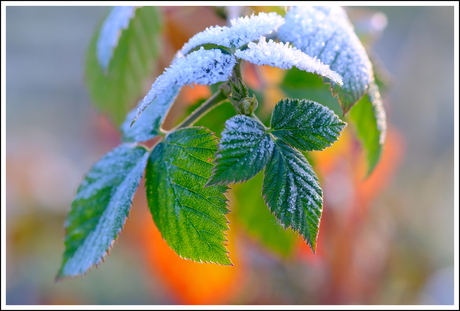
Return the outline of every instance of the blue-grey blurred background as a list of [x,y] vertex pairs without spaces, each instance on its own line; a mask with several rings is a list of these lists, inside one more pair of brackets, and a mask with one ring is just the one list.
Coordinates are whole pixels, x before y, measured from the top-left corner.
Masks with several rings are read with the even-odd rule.
[[[98,23],[109,10],[105,7],[42,7],[8,6],[6,10],[6,178],[6,222],[7,226],[6,265],[6,304],[178,304],[174,291],[164,285],[163,279],[148,270],[135,236],[126,227],[105,263],[82,278],[54,282],[64,248],[63,242],[64,232],[62,225],[78,185],[84,175],[95,161],[120,142],[116,130],[105,117],[99,115],[90,103],[84,80],[84,60],[87,47]],[[390,126],[398,132],[401,152],[398,168],[372,204],[367,229],[370,244],[380,246],[374,251],[372,247],[356,255],[366,264],[371,257],[378,273],[371,296],[350,293],[332,302],[352,304],[454,304],[454,7],[373,7],[367,8],[384,14],[388,25],[376,40],[374,50],[392,77],[385,101]],[[244,261],[247,266],[258,265],[241,286],[248,289],[245,293],[231,295],[220,303],[255,304],[316,304],[315,287],[327,286],[325,276],[332,273],[323,266],[284,262],[272,258],[260,259],[264,252],[251,252]],[[270,275],[257,284],[258,273]],[[349,9],[351,17],[354,10],[363,9],[358,7]],[[282,290],[269,282],[281,284]],[[348,279],[349,284],[352,288],[354,279]],[[256,284],[258,289],[250,293]]]

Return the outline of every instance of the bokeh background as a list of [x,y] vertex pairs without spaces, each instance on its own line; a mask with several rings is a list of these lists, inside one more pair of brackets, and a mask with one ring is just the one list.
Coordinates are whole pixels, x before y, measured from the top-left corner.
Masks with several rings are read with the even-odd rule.
[[[289,257],[265,247],[259,238],[231,218],[229,238],[234,268],[191,263],[175,256],[162,241],[147,211],[143,190],[137,193],[129,219],[115,246],[103,264],[87,273],[84,277],[54,282],[64,248],[64,221],[79,183],[94,162],[120,143],[119,133],[111,121],[93,108],[85,85],[84,66],[86,49],[97,26],[108,11],[108,7],[41,7],[7,6],[6,14],[6,276],[6,303],[15,305],[70,304],[382,304],[454,304],[454,7],[354,7],[347,10],[359,26],[359,17],[383,12],[373,20],[379,25],[387,21],[387,27],[374,38],[374,51],[388,72],[390,84],[383,96],[389,124],[387,143],[381,162],[370,179],[362,180],[362,160],[358,160],[354,135],[347,130],[340,142],[317,156],[312,154],[326,195],[317,256],[299,241]],[[165,22],[164,57],[153,73],[151,81],[171,59],[174,51],[192,35],[210,25],[226,23],[212,9],[204,7],[162,7],[161,11]],[[239,202],[259,200],[260,190],[255,189],[239,200],[230,192],[230,209],[241,208]],[[181,93],[181,103],[207,95],[208,89],[197,88]]]

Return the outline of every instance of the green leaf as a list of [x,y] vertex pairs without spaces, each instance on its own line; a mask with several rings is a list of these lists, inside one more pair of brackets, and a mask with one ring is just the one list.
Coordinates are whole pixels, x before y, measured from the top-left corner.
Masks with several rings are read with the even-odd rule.
[[216,186],[204,187],[211,175],[212,163],[217,146],[216,137],[208,130],[204,128],[191,127],[178,130],[168,135],[165,140],[157,145],[152,152],[147,165],[146,174],[146,187],[148,204],[154,220],[163,237],[171,248],[181,257],[195,261],[217,263],[224,265],[232,265],[225,246],[226,236],[224,232],[228,228],[226,215],[229,211],[226,207],[226,199],[224,194],[228,187],[222,186]]
[[343,87],[333,82],[331,86],[332,93],[337,96],[344,114],[366,93],[373,79],[373,72],[372,65],[366,52],[349,21],[345,11],[337,6],[325,6],[319,7],[304,6],[292,8],[285,16],[285,22],[278,31],[278,38],[284,42],[289,42],[311,57],[315,57],[325,64],[330,66],[330,69],[341,75],[343,79]]
[[66,231],[65,248],[62,265],[57,277],[74,276],[83,274],[93,265],[98,265],[111,246],[121,230],[128,215],[133,196],[138,186],[147,162],[148,154],[146,149],[142,147],[134,147],[125,144],[118,147],[106,155],[93,166],[78,189],[77,194],[65,224]]
[[[139,117],[135,123],[131,125],[131,122],[137,114],[138,110],[136,107],[128,113],[120,128],[122,135],[122,142],[140,142],[148,140],[159,134],[161,126],[170,108],[174,102],[180,90],[181,87],[173,86],[155,99],[150,106],[148,106],[144,112]],[[140,106],[142,101],[137,105]]]
[[291,229],[285,230],[279,226],[275,217],[266,206],[261,195],[254,195],[261,192],[263,176],[261,172],[253,178],[244,183],[236,185],[232,187],[235,194],[234,198],[235,208],[232,212],[236,221],[242,226],[249,235],[268,249],[284,258],[288,258],[294,254],[297,239],[296,235]]
[[110,13],[106,18],[101,28],[97,44],[97,54],[98,60],[101,66],[105,70],[106,70],[110,62],[113,55],[113,50],[117,45],[122,31],[128,27],[130,21],[134,16],[136,8],[135,6],[116,6],[112,8]]
[[127,28],[123,30],[116,46],[107,69],[103,69],[98,60],[97,53],[97,43],[100,33],[99,29],[94,35],[88,49],[86,60],[86,79],[91,99],[97,108],[104,113],[108,114],[117,125],[121,124],[130,108],[139,100],[143,92],[142,86],[151,73],[159,52],[160,26],[161,17],[156,7],[136,7],[135,16],[130,20]]
[[293,147],[303,151],[322,150],[329,146],[338,139],[338,137],[346,124],[328,108],[315,102],[307,100],[289,99],[283,99],[277,103],[272,114],[271,125],[271,133]]
[[301,153],[278,139],[275,143],[272,159],[266,166],[262,192],[267,205],[284,228],[290,227],[294,230],[300,233],[303,238],[314,252],[315,251],[322,209],[322,190],[319,185],[317,177],[312,168]]
[[386,134],[386,116],[377,85],[372,84],[368,92],[349,113],[348,119],[355,129],[362,146],[366,154],[367,162],[368,165],[367,176],[370,175],[377,164],[381,156]]
[[253,177],[264,168],[271,156],[273,150],[274,144],[268,134],[266,134],[264,125],[252,118],[242,115],[237,115],[226,121],[226,126],[222,134],[216,159],[216,165],[208,185],[221,184],[225,184],[245,181]]
[[293,69],[287,70],[284,78],[280,85],[281,90],[290,98],[308,99],[320,103],[334,111],[335,114],[341,116],[342,111],[337,99],[333,97],[327,85],[323,83],[321,77],[311,73],[300,70],[294,67]]

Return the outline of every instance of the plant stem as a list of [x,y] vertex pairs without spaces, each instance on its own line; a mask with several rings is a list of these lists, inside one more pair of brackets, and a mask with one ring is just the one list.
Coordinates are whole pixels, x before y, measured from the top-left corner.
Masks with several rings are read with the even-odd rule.
[[241,83],[242,83],[241,66],[241,62],[239,60],[236,65],[235,65],[233,69],[233,73],[232,77],[236,78],[235,79],[234,83],[238,85]]
[[225,94],[224,90],[220,89],[215,93],[205,102],[199,107],[195,110],[185,119],[182,122],[172,129],[165,132],[167,133],[172,132],[179,129],[187,127],[193,125],[197,121],[205,114],[228,98]]

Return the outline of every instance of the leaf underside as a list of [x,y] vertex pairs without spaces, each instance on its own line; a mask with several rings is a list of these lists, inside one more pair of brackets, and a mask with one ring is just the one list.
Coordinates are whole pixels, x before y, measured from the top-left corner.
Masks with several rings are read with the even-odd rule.
[[211,175],[212,163],[217,146],[216,138],[208,129],[192,127],[179,130],[168,135],[165,140],[157,145],[152,152],[147,165],[146,174],[146,187],[148,204],[154,220],[163,238],[176,253],[183,258],[199,262],[207,262],[225,265],[232,265],[225,246],[226,236],[224,231],[228,229],[226,214],[229,212],[224,194],[228,188],[224,186],[214,186],[204,187]]
[[150,75],[159,52],[160,29],[161,17],[156,7],[147,6],[136,8],[135,15],[130,21],[128,27],[122,31],[107,68],[105,69],[100,65],[97,55],[97,45],[100,27],[93,37],[87,52],[85,68],[86,81],[92,101],[100,111],[109,115],[116,125],[120,125],[131,107],[140,99],[143,91],[142,87],[146,78]]
[[132,198],[138,186],[147,162],[148,154],[146,149],[142,147],[133,147],[126,145],[121,145],[106,155],[93,166],[78,189],[76,197],[72,204],[71,210],[65,223],[66,230],[65,249],[62,265],[57,278],[80,275],[86,272],[91,266],[99,264],[122,229],[129,212]]
[[220,49],[216,49],[206,50],[203,48],[193,52],[184,57],[176,57],[173,61],[170,67],[165,70],[155,81],[152,85],[149,91],[142,101],[135,117],[132,121],[133,124],[147,107],[159,96],[172,87],[181,87],[187,85],[210,85],[226,81],[230,78],[233,69],[236,63],[236,58],[232,55],[222,53]]
[[210,185],[217,184],[226,184],[245,181],[253,177],[264,168],[271,156],[274,144],[269,135],[265,133],[265,127],[259,122],[252,118],[242,115],[237,115],[226,121],[226,126],[222,134],[216,159],[216,165],[213,171],[213,174],[208,184]]
[[[174,86],[166,90],[153,101],[151,105],[146,108],[143,114],[141,114],[135,123],[131,125],[131,123],[138,111],[137,107],[131,110],[126,117],[120,128],[122,135],[122,142],[140,142],[149,140],[159,134],[161,126],[170,108],[174,102],[180,90],[179,86]],[[142,104],[142,100],[138,105],[138,107]]]
[[272,116],[271,123],[272,130],[271,133],[297,149],[305,151],[322,150],[331,145],[335,142],[346,124],[328,108],[322,105],[309,100],[283,99],[275,106]]

